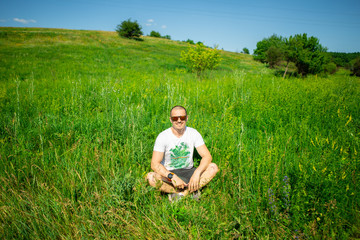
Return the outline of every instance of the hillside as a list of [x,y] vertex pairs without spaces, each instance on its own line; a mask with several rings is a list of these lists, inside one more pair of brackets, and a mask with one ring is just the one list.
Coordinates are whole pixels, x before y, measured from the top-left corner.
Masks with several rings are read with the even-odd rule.
[[[31,28],[27,29],[7,28],[0,28],[2,51],[4,57],[1,66],[2,76],[10,76],[9,67],[15,62],[7,62],[6,54],[16,55],[13,60],[18,62],[17,58],[21,58],[22,65],[33,66],[40,63],[43,69],[49,68],[53,75],[61,74],[78,71],[85,75],[92,76],[101,75],[106,73],[124,75],[129,74],[130,79],[137,79],[131,74],[151,75],[163,72],[168,74],[177,73],[185,70],[185,66],[180,61],[180,52],[186,49],[188,45],[186,43],[157,38],[147,37],[143,37],[144,41],[137,41],[118,38],[117,32],[90,31],[80,31],[57,29],[41,29]],[[238,54],[227,52],[223,52],[224,62],[220,69],[224,70],[242,67],[246,69],[255,71],[259,68],[259,64],[251,61],[251,55]],[[39,72],[28,69],[24,69],[20,77],[24,78],[32,72],[36,74]],[[25,51],[28,56],[24,59],[22,55]],[[68,63],[72,61],[74,63],[69,66]],[[43,61],[46,56],[46,62]],[[56,65],[56,69],[52,68]],[[39,73],[43,77],[43,73]]]
[[[0,28],[0,236],[6,239],[82,238],[147,239],[236,239],[240,238],[303,239],[323,238],[342,239],[360,237],[359,179],[360,119],[360,79],[340,72],[332,76],[283,79],[248,55],[221,51],[223,61],[217,69],[205,72],[200,80],[180,62],[180,53],[188,47],[186,43],[144,36],[142,41],[122,39],[114,32],[27,28]],[[187,107],[189,117],[188,126],[196,128],[202,135],[214,161],[220,168],[218,175],[204,188],[199,203],[190,197],[171,204],[165,195],[148,186],[144,178],[150,170],[150,163],[155,137],[170,125],[168,115],[171,107],[178,104]]]

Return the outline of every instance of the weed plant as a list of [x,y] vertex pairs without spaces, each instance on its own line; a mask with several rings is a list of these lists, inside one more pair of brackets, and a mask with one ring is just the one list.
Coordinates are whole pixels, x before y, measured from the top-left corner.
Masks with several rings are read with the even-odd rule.
[[[359,79],[342,73],[329,77],[310,76],[302,79],[294,78],[283,79],[262,65],[251,60],[251,56],[221,51],[223,62],[215,71],[206,72],[200,80],[180,63],[180,52],[187,49],[186,43],[145,37],[141,42],[119,38],[115,32],[83,31],[25,28],[0,28],[0,236],[4,239],[76,239],[103,238],[138,239],[293,239],[341,239],[359,236],[359,180],[360,94]],[[188,198],[176,203],[170,203],[166,196],[148,186],[143,178],[149,172],[153,145],[157,134],[171,125],[168,119],[169,109],[178,104],[185,106],[189,114],[188,126],[194,127],[202,134],[215,162],[222,169],[209,185],[203,189],[200,203]]]

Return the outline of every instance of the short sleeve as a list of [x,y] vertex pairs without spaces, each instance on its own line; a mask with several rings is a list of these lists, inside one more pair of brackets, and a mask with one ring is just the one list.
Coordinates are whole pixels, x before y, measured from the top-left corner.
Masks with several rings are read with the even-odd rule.
[[163,134],[159,134],[157,138],[156,139],[154,146],[153,151],[161,152],[165,152],[165,143],[164,139]]
[[194,144],[195,148],[199,147],[200,146],[205,144],[205,143],[200,133],[196,130],[194,132],[194,140],[195,138]]

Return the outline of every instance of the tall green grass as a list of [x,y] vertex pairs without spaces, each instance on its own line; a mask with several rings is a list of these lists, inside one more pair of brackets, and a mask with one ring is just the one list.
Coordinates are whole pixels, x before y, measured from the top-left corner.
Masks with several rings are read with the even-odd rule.
[[[180,60],[180,52],[188,47],[185,43],[147,37],[142,42],[120,39],[114,32],[78,31],[56,29],[0,28],[0,225],[0,238],[61,238],[72,239],[87,238],[192,239],[281,238],[328,238],[336,239],[359,237],[359,156],[360,96],[359,79],[342,74],[326,77],[313,76],[303,79],[284,79],[274,76],[272,72],[246,55],[222,52],[223,63],[216,71],[208,72],[200,79],[188,72]],[[215,178],[203,191],[201,202],[196,202],[190,198],[171,204],[164,195],[148,186],[143,178],[149,170],[153,145],[157,134],[171,125],[168,119],[169,109],[178,103],[187,107],[189,114],[188,125],[197,129],[202,134],[215,162],[222,169]]]

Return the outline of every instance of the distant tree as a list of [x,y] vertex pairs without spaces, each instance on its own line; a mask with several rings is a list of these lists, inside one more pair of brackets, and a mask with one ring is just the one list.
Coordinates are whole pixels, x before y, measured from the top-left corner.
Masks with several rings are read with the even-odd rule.
[[119,36],[127,38],[138,38],[143,34],[141,30],[141,26],[136,22],[138,21],[132,21],[129,19],[127,20],[122,22],[121,24],[117,25],[116,31],[118,32]]
[[150,35],[148,36],[154,37],[168,39],[169,39],[170,41],[171,37],[170,35],[161,36],[161,34],[160,33],[155,31],[151,31]]
[[243,47],[242,53],[246,54],[250,54],[249,49],[245,47],[244,49]]
[[269,63],[269,67],[271,68],[277,65],[283,61],[285,61],[286,65],[284,73],[285,78],[288,68],[290,62],[294,63],[299,74],[303,76],[310,74],[315,74],[323,72],[325,69],[325,65],[330,62],[329,55],[326,53],[327,49],[321,45],[316,37],[308,37],[307,34],[298,34],[294,36],[291,36],[287,39],[275,34],[268,38],[265,38],[261,41],[257,43],[257,47],[254,51],[254,59],[265,63]]
[[324,71],[324,67],[329,61],[326,54],[327,49],[321,45],[316,37],[307,37],[307,34],[297,34],[294,36],[290,36],[288,40],[286,40],[285,57],[287,63],[292,62],[296,65],[298,73],[304,76],[308,74],[316,74]]
[[265,59],[267,63],[268,61],[270,69],[271,68],[273,68],[278,65],[279,65],[281,61],[283,58],[283,50],[276,46],[270,46],[266,52],[265,54],[266,58]]
[[258,47],[254,50],[254,59],[261,62],[265,63],[267,58],[266,53],[271,46],[273,46],[282,49],[285,47],[285,39],[282,37],[275,34],[268,38],[264,38],[263,40],[258,42],[256,46]]
[[351,69],[352,75],[359,76],[360,78],[360,57],[359,57],[355,59]]
[[161,34],[160,33],[155,31],[151,31],[150,36],[152,37],[156,37],[160,38],[161,36]]
[[189,69],[197,73],[197,76],[201,76],[200,75],[204,70],[209,69],[213,69],[217,66],[218,66],[221,60],[220,53],[218,49],[216,48],[213,49],[206,47],[202,42],[198,43],[194,46],[189,46],[189,47],[188,51],[185,51],[181,52],[181,61],[186,64]]
[[195,42],[193,40],[189,39],[188,39],[184,42],[190,43],[188,44],[193,44],[194,46]]

